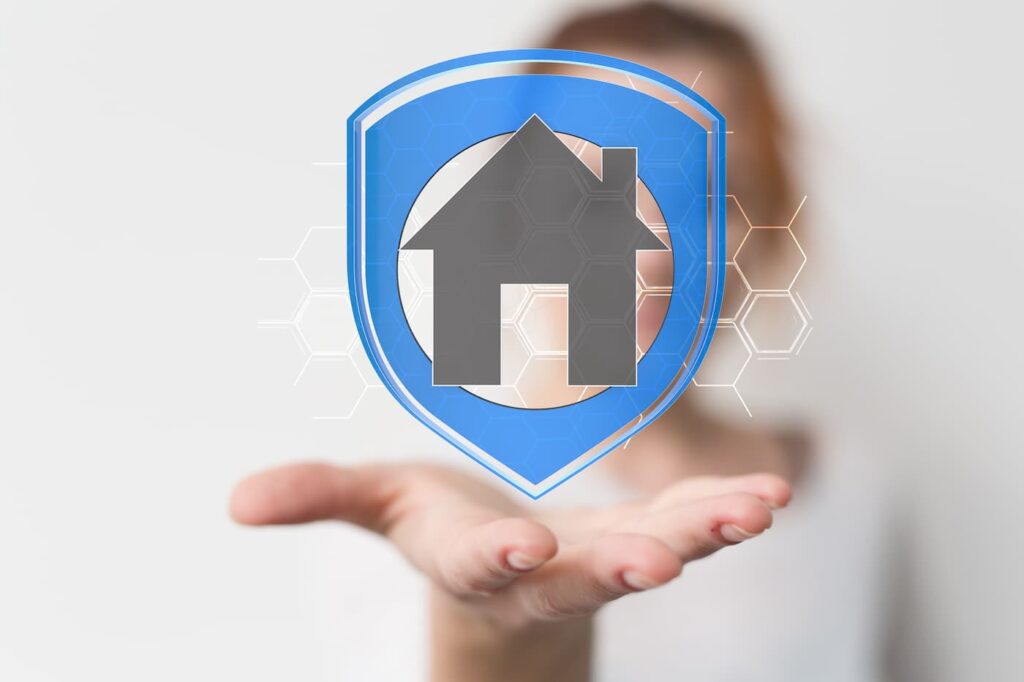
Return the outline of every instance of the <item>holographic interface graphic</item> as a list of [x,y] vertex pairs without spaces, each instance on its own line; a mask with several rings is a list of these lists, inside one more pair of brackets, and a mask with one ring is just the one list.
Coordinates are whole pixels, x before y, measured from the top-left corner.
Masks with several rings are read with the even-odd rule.
[[[738,198],[723,191],[724,167],[715,161],[725,142],[724,121],[691,89],[641,67],[609,58],[556,51],[521,51],[468,58],[413,74],[363,106],[364,119],[350,131],[348,160],[315,163],[316,172],[350,177],[347,224],[311,226],[292,255],[259,260],[294,281],[297,305],[259,323],[262,328],[283,330],[293,337],[305,358],[294,385],[330,394],[318,419],[345,420],[357,415],[364,396],[385,386],[418,418],[500,477],[536,498],[627,440],[661,412],[686,388],[730,388],[748,414],[738,383],[751,358],[780,359],[798,355],[811,332],[811,318],[794,286],[807,258],[791,227],[751,225]],[[637,251],[628,289],[634,376],[606,373],[610,380],[582,382],[571,361],[573,298],[562,276],[509,278],[498,286],[491,333],[500,352],[486,380],[439,385],[433,378],[436,348],[438,285],[437,256],[427,249],[402,249],[527,122],[539,118],[588,177],[599,178],[605,149],[633,149],[636,156],[635,217],[658,244]],[[787,281],[755,281],[743,271],[744,254],[755,250],[760,233],[784,230],[796,256],[793,274]],[[739,217],[745,224],[745,235],[733,254],[725,252],[724,222]],[[347,281],[336,257],[347,236],[350,260]],[[782,311],[795,321],[785,339],[774,322]],[[574,216],[587,210],[587,196],[564,208]],[[343,304],[352,295],[358,321]],[[369,361],[355,342],[361,330]],[[528,212],[531,207],[521,203],[509,210]],[[706,352],[713,361],[697,369]],[[515,449],[501,447],[502,441],[514,441]],[[721,312],[723,283],[728,289]],[[701,118],[699,106],[713,113]],[[695,189],[694,173],[704,179]]]

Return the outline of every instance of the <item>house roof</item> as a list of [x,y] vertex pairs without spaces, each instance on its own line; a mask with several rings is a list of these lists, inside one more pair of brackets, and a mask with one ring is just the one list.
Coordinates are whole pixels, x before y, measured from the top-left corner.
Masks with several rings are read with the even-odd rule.
[[537,115],[533,115],[506,142],[402,248],[407,249],[453,249],[465,255],[490,256],[514,252],[535,231],[569,230],[588,252],[610,256],[631,254],[637,250],[663,250],[667,248],[636,214],[636,148],[606,148],[602,150],[602,171],[600,179],[555,134]]

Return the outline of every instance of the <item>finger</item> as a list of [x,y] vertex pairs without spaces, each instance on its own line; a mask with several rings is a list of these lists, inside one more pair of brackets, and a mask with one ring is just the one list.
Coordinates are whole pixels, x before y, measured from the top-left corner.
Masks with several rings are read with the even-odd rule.
[[439,580],[442,586],[457,595],[486,594],[504,586],[523,574],[536,569],[555,556],[558,546],[556,538],[549,529],[537,522],[520,518],[503,518],[473,525],[468,528],[451,532],[448,540],[443,536],[437,539],[443,546],[435,555]]
[[791,497],[790,486],[784,479],[772,474],[753,474],[733,477],[704,476],[685,479],[673,484],[647,503],[630,503],[599,509],[557,511],[546,513],[543,520],[565,540],[572,542],[583,542],[605,533],[638,516],[654,510],[669,509],[707,497],[736,493],[748,493],[761,499],[773,510],[787,505]]
[[682,563],[673,551],[661,541],[649,536],[630,534],[612,534],[586,544],[566,548],[557,557],[538,570],[516,581],[506,593],[509,598],[517,600],[525,613],[534,618],[544,620],[557,620],[588,615],[604,604],[629,593],[653,588],[668,582],[680,574]]
[[296,524],[323,520],[347,521],[388,536],[410,561],[445,588],[457,595],[492,591],[544,563],[557,552],[557,542],[551,531],[539,523],[517,518],[502,518],[502,512],[482,507],[463,495],[464,481],[445,472],[415,466],[342,468],[322,463],[306,463],[281,467],[257,474],[239,483],[232,496],[230,508],[233,519],[248,525]]
[[619,525],[617,530],[647,534],[665,543],[676,555],[684,563],[704,557],[720,549],[755,537],[771,526],[773,518],[771,509],[761,498],[748,493],[730,493],[725,495],[710,497],[671,508],[659,509],[636,517]]
[[736,493],[747,493],[758,497],[775,510],[788,504],[791,498],[791,490],[789,484],[778,475],[763,473],[747,475],[726,477],[710,476],[693,477],[679,481],[660,493],[651,503],[651,508],[668,508],[707,497]]
[[247,525],[297,524],[330,519],[349,521],[380,532],[387,523],[387,510],[395,492],[395,478],[386,474],[385,467],[342,468],[324,463],[311,462],[283,466],[255,474],[241,481],[233,491],[230,502],[230,514],[237,522]]

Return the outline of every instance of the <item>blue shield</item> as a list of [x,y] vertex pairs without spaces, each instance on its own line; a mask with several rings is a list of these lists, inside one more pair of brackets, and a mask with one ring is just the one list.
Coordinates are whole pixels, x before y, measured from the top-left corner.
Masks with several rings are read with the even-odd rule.
[[[710,104],[687,87],[658,72],[633,63],[594,54],[557,50],[517,50],[476,55],[452,60],[415,72],[383,89],[357,109],[348,121],[348,256],[351,302],[363,346],[385,386],[410,413],[457,448],[530,497],[538,498],[622,444],[661,415],[683,393],[706,353],[718,318],[724,282],[725,120]],[[658,294],[667,304],[660,327],[636,364],[635,385],[611,386],[567,404],[539,408],[492,401],[463,386],[434,384],[431,357],[414,332],[399,287],[399,255],[418,198],[435,176],[460,154],[483,142],[514,133],[536,116],[553,131],[600,147],[636,149],[636,177],[655,199],[671,246],[671,276]]]

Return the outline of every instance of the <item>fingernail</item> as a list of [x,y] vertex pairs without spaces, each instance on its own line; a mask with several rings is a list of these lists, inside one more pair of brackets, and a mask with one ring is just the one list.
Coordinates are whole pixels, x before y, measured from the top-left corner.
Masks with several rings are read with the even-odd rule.
[[639,591],[651,589],[658,586],[658,583],[647,576],[635,571],[627,571],[623,573],[623,581],[631,588]]
[[723,524],[720,529],[721,536],[727,541],[733,543],[739,543],[754,537],[759,534],[750,532],[733,524]]
[[520,551],[512,551],[507,556],[507,562],[513,569],[521,571],[531,570],[541,565],[545,560]]

